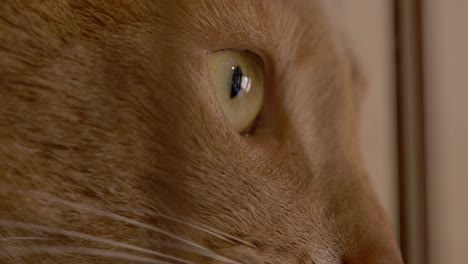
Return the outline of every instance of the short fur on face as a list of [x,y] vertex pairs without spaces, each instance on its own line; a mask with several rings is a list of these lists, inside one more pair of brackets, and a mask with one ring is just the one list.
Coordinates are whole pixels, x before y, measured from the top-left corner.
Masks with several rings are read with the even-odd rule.
[[[402,263],[385,216],[370,188],[359,149],[358,118],[362,89],[349,59],[336,39],[318,0],[240,0],[234,1],[212,0],[114,0],[110,1],[70,0],[3,0],[0,4],[0,263],[328,263]],[[266,96],[256,129],[249,138],[234,132],[225,117],[213,91],[207,61],[210,53],[225,49],[247,50],[260,56],[265,66]]]

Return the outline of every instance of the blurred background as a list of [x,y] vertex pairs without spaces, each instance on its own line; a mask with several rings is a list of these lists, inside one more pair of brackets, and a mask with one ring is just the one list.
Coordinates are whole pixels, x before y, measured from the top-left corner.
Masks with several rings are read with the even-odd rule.
[[401,246],[406,264],[450,264],[467,263],[468,243],[468,14],[468,0],[362,0],[360,1],[340,1],[338,16],[346,28],[345,32],[355,51],[369,84],[367,97],[363,106],[362,142],[368,169],[374,186],[390,217]]

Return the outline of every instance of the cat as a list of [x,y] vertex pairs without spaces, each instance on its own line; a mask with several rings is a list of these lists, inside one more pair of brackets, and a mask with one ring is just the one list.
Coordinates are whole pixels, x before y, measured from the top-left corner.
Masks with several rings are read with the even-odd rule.
[[0,4],[0,263],[272,263],[350,264],[355,263],[403,263],[386,216],[370,187],[359,146],[359,110],[365,88],[361,77],[343,41],[339,41],[322,5],[318,0],[192,0],[102,0],[3,0]]

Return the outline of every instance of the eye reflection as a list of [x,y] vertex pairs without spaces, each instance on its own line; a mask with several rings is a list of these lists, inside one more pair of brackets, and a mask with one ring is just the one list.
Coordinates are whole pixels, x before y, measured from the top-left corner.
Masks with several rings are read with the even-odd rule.
[[243,75],[242,69],[238,66],[236,67],[232,67],[233,72],[232,79],[230,98],[232,99],[237,97],[238,98],[242,97],[244,94],[249,92],[251,88],[252,82],[250,77],[246,76]]

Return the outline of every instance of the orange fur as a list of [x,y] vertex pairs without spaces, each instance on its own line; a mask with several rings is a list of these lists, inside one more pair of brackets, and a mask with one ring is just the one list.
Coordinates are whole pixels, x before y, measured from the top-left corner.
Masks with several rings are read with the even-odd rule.
[[[76,231],[142,247],[200,263],[215,263],[213,259],[201,256],[202,250],[152,230],[104,215],[99,212],[112,212],[177,235],[241,263],[402,263],[385,216],[369,186],[358,145],[358,115],[361,92],[348,57],[340,51],[342,43],[336,43],[323,11],[316,0],[246,0],[230,1],[212,0],[182,1],[121,0],[109,1],[63,0],[35,1],[3,0],[0,6],[0,263],[139,263],[135,260],[81,254],[33,253],[42,247],[82,247],[122,252],[156,260],[156,256],[70,236],[50,233],[33,228],[20,228],[7,221],[16,221]],[[227,48],[251,50],[263,58],[266,66],[267,96],[257,129],[253,135],[247,138],[235,133],[225,119],[210,85],[207,58],[209,52]],[[165,218],[160,214],[184,221],[202,223],[247,241],[246,245],[234,240],[228,241]],[[53,238],[46,240],[11,240],[12,237]],[[74,202],[87,208],[59,202],[59,198]]]

